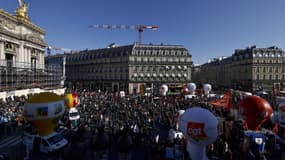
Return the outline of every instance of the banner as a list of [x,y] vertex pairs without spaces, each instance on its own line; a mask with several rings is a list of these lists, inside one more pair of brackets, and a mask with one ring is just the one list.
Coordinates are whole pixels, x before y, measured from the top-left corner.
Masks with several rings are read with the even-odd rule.
[[224,94],[222,98],[208,102],[211,104],[217,107],[221,107],[229,109],[232,108],[232,103],[233,105],[232,101],[232,97],[230,89],[229,91],[228,91]]

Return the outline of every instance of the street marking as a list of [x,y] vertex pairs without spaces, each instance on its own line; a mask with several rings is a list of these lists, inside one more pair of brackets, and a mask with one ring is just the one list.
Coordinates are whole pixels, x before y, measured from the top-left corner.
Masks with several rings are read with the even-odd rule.
[[21,138],[19,139],[15,142],[7,146],[10,147],[17,145],[17,144],[22,142],[22,139]]
[[11,136],[9,137],[8,137],[4,139],[1,141],[0,140],[0,145],[1,145],[15,138],[17,136]]
[[4,140],[0,143],[0,148],[9,147],[13,146],[21,142],[22,140],[21,136],[12,136]]

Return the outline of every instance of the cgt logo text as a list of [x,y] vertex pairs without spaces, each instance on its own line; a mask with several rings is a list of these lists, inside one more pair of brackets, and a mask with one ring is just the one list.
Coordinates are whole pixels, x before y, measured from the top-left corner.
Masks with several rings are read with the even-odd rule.
[[188,122],[187,128],[187,132],[189,136],[190,137],[195,140],[198,141],[205,140],[207,139],[207,135],[205,133],[204,128],[205,124],[204,123],[192,122]]

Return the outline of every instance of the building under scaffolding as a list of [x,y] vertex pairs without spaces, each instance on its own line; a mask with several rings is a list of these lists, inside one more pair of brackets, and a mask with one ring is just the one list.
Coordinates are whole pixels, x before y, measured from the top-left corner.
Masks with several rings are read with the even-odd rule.
[[16,10],[16,15],[13,15],[1,9],[0,10],[0,99],[10,96],[17,96],[37,93],[45,91],[61,90],[64,85],[61,85],[62,79],[62,66],[54,64],[45,65],[44,61],[45,49],[47,46],[45,39],[45,31],[41,28],[31,22],[27,13],[27,8],[20,2]]
[[33,88],[50,89],[62,88],[64,86],[61,84],[62,80],[62,66],[54,64],[46,65],[45,67],[33,66],[33,64],[27,63],[12,63],[8,61],[0,61],[0,92],[7,91],[11,91],[16,90]]

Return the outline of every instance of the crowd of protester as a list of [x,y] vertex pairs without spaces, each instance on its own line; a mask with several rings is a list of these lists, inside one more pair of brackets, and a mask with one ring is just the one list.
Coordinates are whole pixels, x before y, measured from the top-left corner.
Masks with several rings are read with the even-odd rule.
[[18,97],[14,96],[16,97],[9,97],[5,99],[5,101],[2,99],[0,99],[0,138],[6,136],[8,136],[18,131],[18,127],[21,127],[24,122],[23,120],[22,113],[23,107],[26,101],[26,97],[22,96],[23,97]]
[[[172,130],[179,132],[177,126],[177,112],[195,106],[199,106],[209,110],[220,120],[219,131],[219,136],[215,143],[208,146],[206,151],[209,159],[223,159],[227,160],[236,159],[246,159],[247,150],[242,150],[241,141],[244,133],[243,122],[239,119],[234,118],[231,111],[221,108],[217,108],[208,103],[205,97],[197,97],[186,100],[184,95],[160,96],[145,96],[133,94],[121,97],[118,93],[111,93],[98,91],[96,92],[91,92],[84,90],[73,91],[69,90],[66,93],[77,92],[81,103],[77,106],[80,114],[80,122],[77,130],[70,131],[71,127],[67,114],[64,115],[60,122],[59,128],[63,127],[67,128],[66,137],[70,142],[67,148],[64,150],[63,159],[81,159],[85,151],[81,141],[85,133],[90,133],[92,136],[90,140],[90,145],[94,154],[94,159],[108,159],[116,154],[117,159],[136,159],[136,155],[144,155],[140,159],[160,160],[169,159],[182,160],[190,159],[186,147],[186,140],[183,136],[169,137],[169,131]],[[23,107],[28,97],[12,97],[0,102],[0,136],[6,136],[16,131],[20,127],[27,126],[22,116]],[[284,144],[280,144],[279,148],[276,150],[269,146],[274,146],[269,140],[266,144],[266,155],[267,159],[284,158]],[[241,98],[239,95],[233,95],[234,108]],[[263,125],[263,128],[270,131],[274,126],[269,122]],[[141,151],[144,154],[136,154]]]

